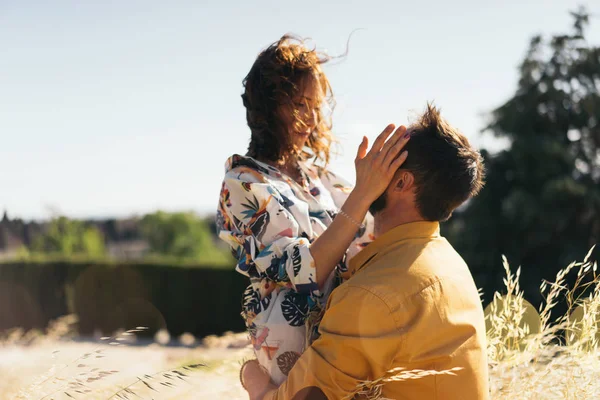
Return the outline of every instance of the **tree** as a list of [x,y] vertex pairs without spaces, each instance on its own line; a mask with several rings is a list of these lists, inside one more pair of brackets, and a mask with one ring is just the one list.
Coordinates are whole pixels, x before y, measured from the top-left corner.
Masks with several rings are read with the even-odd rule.
[[509,148],[494,155],[483,151],[487,169],[487,182],[483,191],[466,208],[447,223],[446,234],[471,267],[478,285],[483,288],[487,299],[502,286],[501,254],[505,254],[512,266],[522,265],[522,285],[529,300],[536,304],[541,300],[538,289],[542,278],[553,280],[558,270],[572,261],[582,259],[589,248],[600,240],[600,48],[593,46],[586,40],[585,31],[590,18],[583,8],[572,14],[574,21],[572,32],[553,36],[548,42],[538,35],[532,38],[526,56],[520,66],[520,77],[516,92],[512,98],[491,113],[491,120],[486,129],[497,137],[509,138]]
[[159,211],[152,214],[145,215],[140,222],[140,229],[143,238],[148,241],[152,254],[160,256],[165,256],[204,262],[221,262],[229,259],[228,252],[216,247],[207,222],[191,212],[168,213]]
[[34,238],[30,250],[37,253],[45,253],[69,257],[75,255],[83,255],[95,257],[100,257],[105,255],[104,239],[100,231],[95,226],[87,225],[81,221],[71,220],[63,216],[59,216],[50,221],[45,232]]

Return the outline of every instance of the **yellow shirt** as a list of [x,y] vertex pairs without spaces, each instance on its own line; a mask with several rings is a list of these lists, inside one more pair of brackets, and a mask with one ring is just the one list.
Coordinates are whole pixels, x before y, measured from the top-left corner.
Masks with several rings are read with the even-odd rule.
[[331,293],[319,330],[321,335],[304,353],[290,372],[287,380],[278,389],[267,394],[264,399],[293,399],[298,392],[305,392],[307,387],[318,387],[330,400],[343,398],[353,391],[360,381],[373,380],[384,376],[391,369],[401,367],[407,370],[449,370],[456,367],[462,368],[451,375],[438,375],[384,384],[382,394],[384,398],[415,400],[434,399],[455,400],[488,399],[488,373],[484,317],[479,295],[467,265],[445,238],[439,236],[439,223],[422,221],[398,226],[375,240],[351,261],[350,268],[355,274]]

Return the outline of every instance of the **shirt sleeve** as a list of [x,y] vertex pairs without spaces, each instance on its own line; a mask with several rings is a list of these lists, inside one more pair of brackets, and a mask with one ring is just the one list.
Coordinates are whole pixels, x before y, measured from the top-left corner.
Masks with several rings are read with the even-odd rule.
[[391,312],[385,302],[366,289],[344,285],[334,291],[330,297],[328,307],[320,326],[320,337],[304,352],[290,372],[287,379],[278,389],[268,393],[263,399],[278,400],[293,399],[296,394],[308,388],[317,388],[330,399],[340,399],[353,392],[361,381],[374,379],[379,377],[391,368],[393,361],[399,350],[402,337]]
[[[320,176],[321,181],[324,187],[329,190],[336,207],[340,210],[347,199],[354,186],[342,177],[328,170],[322,170]],[[346,263],[361,250],[374,240],[374,220],[372,215],[368,212],[365,218],[362,222],[364,228],[359,229],[354,239],[350,245],[346,254]]]
[[[219,237],[230,245],[233,254],[237,261],[237,271],[251,278],[266,279],[291,287],[298,292],[314,295],[320,295],[316,281],[315,263],[309,249],[310,242],[289,210],[289,199],[285,198],[258,172],[249,168],[238,167],[229,171],[226,175],[222,186],[217,217],[217,226]],[[269,288],[261,288],[265,293]]]

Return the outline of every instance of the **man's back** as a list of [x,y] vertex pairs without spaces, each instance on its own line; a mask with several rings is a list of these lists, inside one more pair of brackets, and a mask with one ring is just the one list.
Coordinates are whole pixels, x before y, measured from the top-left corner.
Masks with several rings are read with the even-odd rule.
[[[487,363],[485,351],[485,327],[482,307],[476,287],[466,264],[447,241],[437,233],[437,223],[416,223],[398,228],[383,237],[383,242],[375,243],[377,248],[368,249],[351,265],[359,271],[346,284],[349,290],[360,289],[368,291],[384,303],[399,332],[397,349],[390,366],[382,365],[372,365],[373,380],[392,368],[398,368],[443,371],[458,367],[463,369],[451,375],[440,375],[401,382],[389,382],[384,387],[384,397],[396,399],[468,399],[485,398],[487,394]],[[373,306],[367,298],[363,305],[354,305],[361,321],[360,313],[369,313]]]
[[477,290],[466,264],[446,240],[439,235],[439,224],[435,222],[417,222],[398,226],[377,239],[352,259],[349,269],[355,273],[350,279],[332,292],[319,331],[321,335],[300,357],[285,382],[278,390],[267,395],[265,399],[304,399],[303,391],[314,388],[331,400],[344,398],[355,390],[360,382],[371,381],[384,377],[391,369],[443,371],[459,368],[453,375],[436,375],[385,383],[383,393],[384,398],[414,400],[471,400],[488,398],[488,379],[483,311]]
[[[445,238],[439,236],[439,224],[430,222],[419,222],[401,226],[387,233],[370,250],[369,247],[353,261],[352,267],[358,271],[345,285],[349,291],[360,290],[368,291],[385,305],[398,331],[397,348],[389,366],[378,363],[373,364],[370,379],[376,379],[392,368],[444,371],[454,368],[463,368],[452,375],[440,375],[398,382],[387,383],[384,387],[384,397],[396,399],[477,399],[487,397],[488,385],[484,317],[479,295],[467,266]],[[371,296],[366,296],[365,303],[353,305],[360,322],[362,313],[370,313],[374,306]]]

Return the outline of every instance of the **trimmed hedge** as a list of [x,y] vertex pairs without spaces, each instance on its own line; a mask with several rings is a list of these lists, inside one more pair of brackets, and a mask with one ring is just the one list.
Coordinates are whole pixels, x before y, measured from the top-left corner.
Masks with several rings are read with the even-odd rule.
[[149,334],[154,334],[158,329],[165,328],[174,336],[189,332],[198,337],[232,331],[244,331],[244,325],[240,315],[242,294],[249,280],[232,269],[187,267],[150,264],[118,264],[53,262],[43,263],[15,262],[0,265],[0,332],[11,328],[44,329],[50,320],[72,312],[79,317],[79,334],[88,335],[98,331],[108,335],[120,328],[129,329],[138,326],[149,326]]

